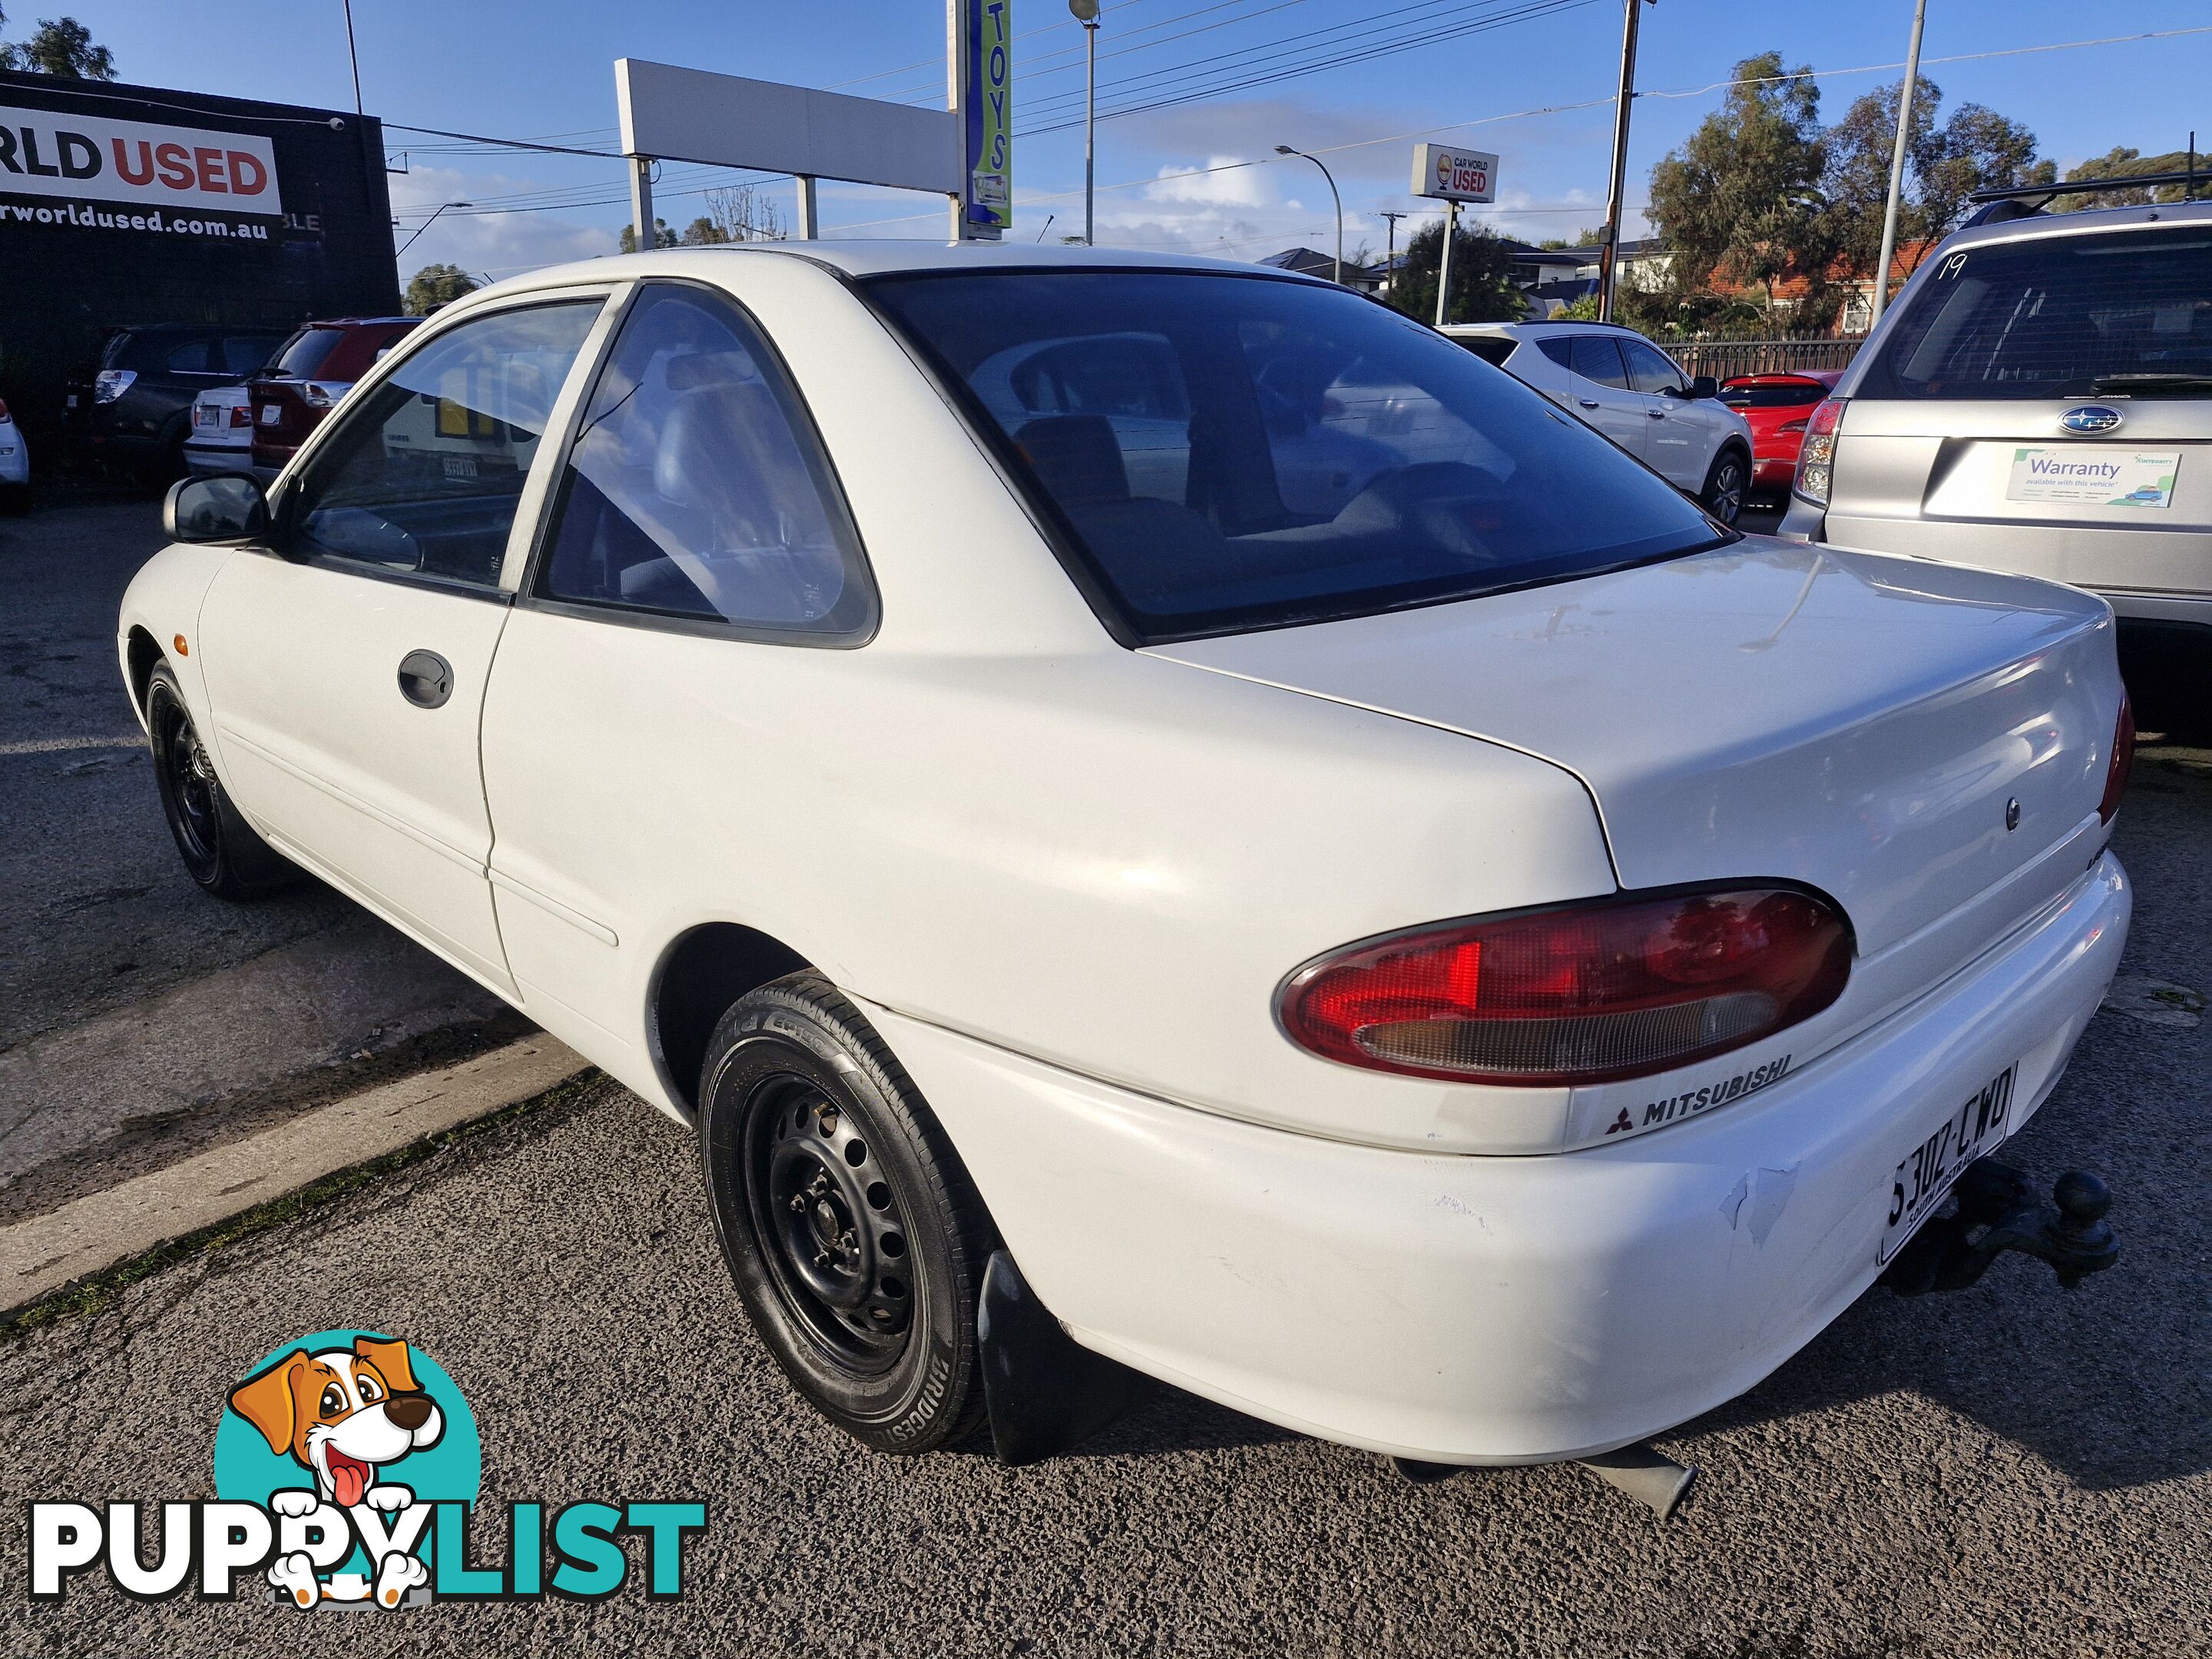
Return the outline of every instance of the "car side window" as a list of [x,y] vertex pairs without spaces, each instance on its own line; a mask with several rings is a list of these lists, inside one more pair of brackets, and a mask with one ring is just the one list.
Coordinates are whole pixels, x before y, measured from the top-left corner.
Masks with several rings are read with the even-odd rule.
[[226,373],[240,375],[256,373],[266,364],[281,342],[281,337],[270,336],[227,337],[222,345],[223,367]]
[[459,325],[413,355],[345,416],[342,425],[315,453],[288,514],[293,552],[484,587],[496,586],[519,499],[553,405],[604,302],[594,298],[501,312]]
[[1571,337],[1573,372],[1595,384],[1626,390],[1629,384],[1618,345],[1613,337],[1602,335],[1578,335]]
[[1631,339],[1621,343],[1629,361],[1632,386],[1638,392],[1652,394],[1682,393],[1687,391],[1687,384],[1676,365],[1660,350],[1642,340]]
[[1562,368],[1573,369],[1574,336],[1558,336],[1542,338],[1536,343],[1543,355]]
[[641,290],[588,402],[568,458],[538,590],[544,599],[831,641],[862,637],[872,622],[874,601],[856,532],[811,422],[765,339],[732,303],[690,286],[659,283]]
[[216,343],[213,339],[202,338],[186,341],[172,349],[167,356],[165,366],[169,373],[207,373],[218,371],[220,366],[216,360]]

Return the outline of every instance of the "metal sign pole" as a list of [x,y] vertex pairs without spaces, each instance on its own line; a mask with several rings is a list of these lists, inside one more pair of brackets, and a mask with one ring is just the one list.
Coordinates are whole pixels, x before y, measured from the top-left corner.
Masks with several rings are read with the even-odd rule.
[[1449,320],[1449,291],[1452,246],[1456,235],[1456,226],[1460,204],[1456,199],[1448,201],[1440,255],[1435,325],[1440,328]]
[[1901,82],[1899,113],[1885,207],[1880,255],[1870,301],[1869,331],[1878,324],[1886,307],[1890,267],[1894,256],[1896,234],[1924,22],[1925,0],[1917,0],[1905,81]]
[[1646,0],[1626,0],[1620,87],[1616,107],[1616,119],[1607,220],[1600,258],[1598,308],[1600,320],[1612,320],[1617,279],[1617,252],[1624,210],[1625,185],[1638,35],[1639,8]]
[[650,251],[657,246],[652,183],[653,157],[635,155],[631,159],[630,195],[635,244],[638,251]]

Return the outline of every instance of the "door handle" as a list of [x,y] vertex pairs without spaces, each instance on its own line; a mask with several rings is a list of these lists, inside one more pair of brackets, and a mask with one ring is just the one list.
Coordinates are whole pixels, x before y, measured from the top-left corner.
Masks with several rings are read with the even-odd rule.
[[437,708],[447,702],[453,691],[453,672],[450,664],[437,653],[419,649],[409,652],[399,665],[398,678],[400,692],[409,702],[424,708]]
[[1647,409],[1646,413],[1649,418],[1656,420],[1664,420],[1668,418],[1667,411],[1655,409]]
[[1601,406],[1599,400],[1589,398],[1582,398],[1578,400],[1582,408],[1595,410]]

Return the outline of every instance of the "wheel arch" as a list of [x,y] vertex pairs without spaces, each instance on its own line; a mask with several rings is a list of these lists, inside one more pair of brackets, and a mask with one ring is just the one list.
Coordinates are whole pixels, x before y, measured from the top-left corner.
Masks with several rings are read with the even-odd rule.
[[648,984],[647,1026],[651,1060],[668,1096],[690,1115],[697,1113],[697,1084],[708,1040],[722,1014],[741,997],[764,983],[815,965],[793,947],[760,930],[727,921],[697,925],[673,939],[662,951]]
[[146,690],[155,668],[162,659],[164,653],[156,640],[146,626],[134,623],[126,634],[125,662],[129,692],[142,724],[146,720]]

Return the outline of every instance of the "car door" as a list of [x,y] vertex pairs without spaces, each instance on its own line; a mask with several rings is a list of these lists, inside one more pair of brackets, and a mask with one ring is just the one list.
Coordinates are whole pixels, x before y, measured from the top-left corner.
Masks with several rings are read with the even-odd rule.
[[1647,453],[1647,401],[1631,389],[1626,367],[1616,338],[1608,333],[1589,333],[1570,336],[1575,412],[1630,453],[1642,459]]
[[862,645],[876,628],[876,595],[843,495],[797,392],[757,325],[721,293],[681,282],[641,283],[580,410],[530,573],[508,622],[483,719],[484,787],[498,832],[489,866],[500,928],[526,1010],[611,1072],[652,1086],[643,1047],[645,989],[674,917],[689,926],[702,902],[698,872],[727,870],[774,903],[790,872],[746,867],[759,828],[696,809],[702,768],[753,780],[763,814],[802,811],[773,781],[801,755],[815,766],[837,738],[817,688],[839,674],[834,647]]
[[540,443],[605,304],[605,292],[547,298],[471,317],[438,332],[363,396],[288,477],[275,503],[272,547],[236,551],[218,574],[203,605],[198,641],[225,775],[240,806],[273,843],[495,988],[512,992],[484,871],[492,838],[478,759],[478,726],[487,680],[511,595],[502,579],[520,503],[542,487]]
[[1694,492],[1702,488],[1718,439],[1707,409],[1688,397],[1689,382],[1669,357],[1644,339],[1631,337],[1620,342],[1628,362],[1631,389],[1644,403],[1647,437],[1644,456],[1648,463],[1680,488]]

